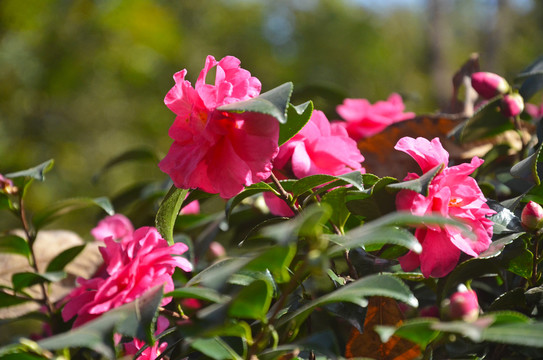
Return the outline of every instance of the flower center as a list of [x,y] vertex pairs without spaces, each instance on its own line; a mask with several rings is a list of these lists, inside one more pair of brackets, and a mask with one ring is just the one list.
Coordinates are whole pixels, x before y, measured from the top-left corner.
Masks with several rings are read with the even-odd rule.
[[460,198],[454,198],[454,197],[449,200],[449,207],[460,207],[462,204],[463,200]]

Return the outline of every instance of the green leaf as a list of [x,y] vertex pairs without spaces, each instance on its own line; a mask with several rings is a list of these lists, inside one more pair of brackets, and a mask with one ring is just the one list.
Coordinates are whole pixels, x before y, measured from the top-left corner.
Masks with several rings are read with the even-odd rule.
[[435,167],[420,177],[416,179],[402,182],[398,183],[394,183],[387,185],[388,188],[397,189],[405,189],[414,191],[424,196],[428,196],[429,186],[434,178],[445,168],[445,164],[440,164]]
[[268,311],[270,306],[273,292],[272,288],[268,282],[263,280],[254,280],[252,283],[242,289],[233,300],[228,310],[228,314],[233,317],[261,320],[265,320]]
[[337,180],[337,177],[330,175],[318,174],[320,175],[314,175],[308,176],[296,181],[293,186],[292,189],[293,196],[296,197],[316,187],[326,184],[335,180]]
[[350,215],[350,213],[347,208],[345,204],[346,194],[349,189],[344,187],[339,187],[328,192],[323,196],[321,202],[329,205],[333,210],[329,219],[342,230]]
[[522,96],[525,102],[526,102],[534,95],[543,88],[543,57],[540,57],[531,64],[519,74],[517,76],[516,80],[524,80],[519,90],[520,95]]
[[394,298],[407,304],[416,307],[418,306],[418,302],[407,286],[400,280],[390,275],[371,275],[353,282],[325,295],[320,297],[281,317],[279,321],[279,327],[293,321],[296,328],[308,317],[313,310],[326,304],[337,302],[349,302],[363,307],[367,306],[367,301],[365,298],[371,296],[382,296]]
[[46,272],[55,272],[64,270],[64,267],[76,258],[78,254],[82,252],[85,247],[85,245],[74,246],[63,251],[52,259],[46,268]]
[[293,89],[293,85],[291,82],[287,82],[254,98],[221,106],[216,109],[220,111],[236,113],[257,113],[271,116],[278,120],[282,124],[287,123],[287,109]]
[[493,325],[483,331],[482,336],[482,340],[508,344],[543,348],[543,343],[541,340],[543,337],[543,322],[532,322],[528,323],[514,322],[516,323],[501,324]]
[[155,221],[156,227],[162,236],[167,241],[169,245],[173,245],[174,242],[173,235],[174,226],[185,198],[188,192],[188,189],[179,189],[174,186],[172,186],[161,203],[156,215]]
[[115,157],[106,163],[92,178],[92,182],[97,182],[101,176],[114,167],[120,164],[131,161],[149,161],[155,163],[159,162],[159,158],[153,150],[146,148],[135,148],[127,151]]
[[13,295],[12,295],[0,290],[0,308],[8,307],[17,305],[30,301],[30,300],[19,298]]
[[222,303],[228,301],[230,297],[221,294],[215,290],[210,288],[196,287],[184,287],[182,288],[178,288],[164,295],[165,297],[184,298],[192,298],[211,302],[218,303]]
[[39,341],[38,345],[43,348],[50,350],[55,350],[73,347],[85,347],[95,351],[110,359],[115,358],[115,354],[113,338],[113,332],[118,333],[128,336],[146,340],[151,345],[154,341],[153,332],[152,328],[156,318],[158,308],[162,299],[162,287],[158,286],[148,291],[143,295],[134,301],[107,312],[102,315],[98,318],[68,332],[53,336]]
[[15,291],[19,291],[23,289],[33,285],[42,283],[55,282],[61,280],[68,275],[63,271],[54,271],[40,274],[31,272],[24,272],[16,273],[12,275],[12,284]]
[[52,222],[61,216],[76,210],[97,206],[103,209],[108,215],[114,215],[114,210],[112,205],[108,198],[104,197],[100,197],[98,198],[75,198],[63,200],[56,203],[39,212],[37,212],[33,219],[34,226],[38,229]]
[[439,332],[431,327],[440,320],[433,318],[417,318],[415,319],[405,321],[402,325],[397,328],[390,326],[376,326],[375,331],[380,335],[382,343],[386,342],[394,335],[407,339],[417,344],[423,349],[439,335]]
[[508,130],[514,130],[514,127],[509,118],[500,113],[499,105],[503,95],[500,95],[489,100],[487,104],[480,108],[472,117],[453,129],[454,137],[461,144],[492,137]]
[[193,286],[197,284],[201,284],[206,287],[214,289],[219,289],[225,286],[229,277],[238,271],[253,259],[250,257],[239,257],[237,258],[227,258],[219,261],[204,269],[187,282],[186,287]]
[[541,185],[541,179],[543,176],[543,156],[541,156],[543,147],[543,144],[538,147],[536,152],[514,165],[511,169],[511,173],[514,177],[526,180],[537,185]]
[[242,360],[242,358],[227,344],[219,337],[214,337],[209,339],[201,338],[196,339],[192,340],[188,340],[192,348],[215,360]]
[[503,264],[505,268],[509,271],[526,279],[530,279],[532,275],[533,270],[532,266],[533,262],[533,253],[524,246],[522,247],[518,247],[507,252],[506,256],[504,256],[504,260]]
[[17,172],[6,174],[4,175],[8,178],[26,177],[38,180],[39,181],[45,181],[45,175],[53,166],[54,162],[55,161],[51,159],[32,168],[25,170]]
[[245,268],[252,270],[261,271],[269,270],[273,274],[274,278],[277,283],[283,283],[290,280],[290,275],[288,269],[288,267],[292,261],[296,253],[296,244],[292,244],[288,246],[274,246],[264,252],[246,265]]
[[28,259],[30,259],[30,254],[31,254],[28,242],[24,239],[18,236],[12,234],[0,237],[0,253],[7,253],[16,254],[24,256]]
[[242,192],[230,199],[228,201],[225,208],[227,219],[229,219],[232,212],[234,208],[238,205],[245,199],[251,196],[267,191],[276,192],[272,186],[267,183],[262,182],[253,184],[245,188]]
[[515,233],[504,236],[492,241],[487,250],[478,255],[479,258],[484,259],[495,257],[501,254],[504,249],[506,245],[513,243],[517,239],[519,238],[525,233],[523,232],[519,233]]
[[368,190],[361,192],[352,191],[346,198],[347,203],[346,204],[351,213],[365,217],[367,221],[376,219],[385,215],[395,210],[395,191],[388,188],[388,185],[398,182],[395,178],[385,177],[380,179]]
[[289,140],[295,135],[306,125],[310,118],[313,110],[313,104],[310,100],[309,101],[297,106],[295,106],[289,103],[287,114],[287,122],[280,125],[280,128],[278,144],[280,146],[285,143]]

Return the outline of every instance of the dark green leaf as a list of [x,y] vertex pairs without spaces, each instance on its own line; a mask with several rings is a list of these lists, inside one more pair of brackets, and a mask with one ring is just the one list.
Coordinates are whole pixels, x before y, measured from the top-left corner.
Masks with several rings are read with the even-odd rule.
[[131,161],[149,161],[155,163],[159,162],[159,158],[153,150],[146,148],[138,148],[129,150],[117,156],[109,161],[92,177],[92,181],[95,182],[109,170],[114,167],[120,164]]
[[287,109],[293,89],[293,84],[288,82],[266,92],[255,98],[225,105],[218,107],[217,110],[226,112],[239,113],[255,113],[267,115],[274,117],[282,124],[286,123]]
[[215,290],[210,288],[196,287],[184,287],[182,288],[178,288],[164,295],[165,297],[184,298],[192,298],[207,301],[218,303],[221,303],[229,300],[229,297],[221,294]]
[[513,310],[520,311],[518,310],[527,311],[527,306],[525,294],[525,290],[522,288],[516,288],[501,295],[493,301],[488,310],[490,311]]
[[85,245],[74,246],[63,251],[52,259],[46,268],[46,272],[55,272],[64,270],[64,267],[76,258],[79,253],[85,248]]
[[489,248],[480,254],[479,253],[479,258],[485,259],[495,257],[501,254],[506,245],[510,244],[525,233],[522,232],[520,233],[514,233],[504,236],[492,241],[492,242],[489,246]]
[[27,241],[19,236],[9,234],[0,238],[0,253],[7,253],[16,254],[24,256],[30,260],[30,249]]
[[323,196],[321,202],[329,205],[333,210],[330,217],[330,221],[342,230],[350,214],[345,204],[346,194],[349,189],[344,187],[339,187],[328,192]]
[[45,181],[45,175],[53,166],[54,162],[55,161],[51,159],[35,167],[25,170],[17,172],[6,174],[4,175],[8,178],[26,177],[38,180],[39,181]]
[[168,244],[173,245],[174,241],[173,236],[173,232],[176,220],[188,191],[187,189],[179,189],[174,186],[172,186],[166,195],[161,204],[156,215],[155,221],[156,227],[164,239],[167,240]]
[[540,145],[536,152],[514,165],[511,169],[511,173],[514,177],[522,179],[537,185],[541,185],[541,179],[543,176],[543,156],[541,156],[543,145]]
[[98,198],[76,198],[63,200],[56,203],[39,212],[34,216],[33,221],[36,228],[40,228],[50,223],[63,215],[73,211],[94,206],[98,206],[104,210],[109,215],[113,215],[114,211],[113,207],[108,198],[104,197],[100,197]]
[[490,100],[483,106],[469,119],[458,126],[453,131],[455,140],[456,138],[459,143],[466,143],[495,136],[507,130],[514,130],[514,127],[509,118],[501,114],[499,107],[502,95],[500,95]]
[[351,172],[335,176],[339,179],[343,180],[352,185],[359,190],[364,190],[365,188],[369,188],[374,185],[374,183],[378,180],[377,176],[370,174],[363,174],[359,171],[353,171]]
[[346,199],[347,203],[346,204],[351,213],[365,217],[367,221],[376,219],[395,210],[395,191],[389,190],[387,186],[398,181],[395,178],[385,177],[380,179],[372,186],[370,190],[366,190],[362,192],[351,192]]
[[296,253],[296,246],[292,244],[288,246],[274,246],[267,250],[263,253],[247,264],[246,268],[251,270],[262,271],[269,270],[273,275],[276,282],[283,283],[290,280],[290,275],[288,269],[289,266]]
[[41,274],[30,272],[24,272],[16,273],[12,275],[12,284],[15,291],[19,291],[25,288],[33,285],[42,283],[55,282],[60,280],[66,277],[66,273],[62,271],[55,271]]
[[394,183],[387,185],[388,188],[397,189],[405,189],[414,191],[424,196],[428,196],[428,192],[429,186],[436,175],[440,173],[444,168],[446,164],[440,164],[435,167],[420,177],[416,179],[402,182],[398,183]]
[[242,358],[227,344],[219,337],[216,337],[208,339],[202,338],[195,339],[189,342],[192,348],[215,360],[242,360]]
[[526,102],[534,95],[543,88],[543,56],[537,59],[519,74],[517,76],[516,80],[524,80],[519,90],[520,95],[522,96],[525,102]]
[[151,345],[154,341],[152,327],[156,318],[158,308],[162,299],[162,286],[151,289],[142,296],[134,301],[112,310],[104,314],[98,318],[68,332],[50,337],[39,341],[38,345],[44,349],[55,350],[73,347],[84,347],[89,348],[101,354],[109,359],[113,359],[115,356],[113,337],[113,333],[120,333],[127,336],[146,340]]
[[371,296],[381,296],[390,297],[406,303],[417,308],[418,302],[409,289],[402,281],[390,275],[371,275],[358,280],[314,300],[302,306],[296,310],[288,313],[281,318],[280,317],[279,326],[283,325],[293,320],[297,328],[315,308],[323,306],[327,304],[338,302],[349,302],[363,307],[367,306],[367,301],[365,298]]
[[287,122],[280,125],[280,128],[278,144],[280,146],[285,143],[289,140],[295,135],[306,125],[310,118],[313,110],[313,103],[309,101],[297,106],[291,105],[290,103],[288,107]]
[[225,286],[229,277],[230,277],[253,259],[250,257],[240,257],[238,258],[227,258],[213,264],[200,272],[187,282],[186,287],[189,287],[198,284],[214,289],[219,289]]
[[29,301],[31,300],[23,299],[19,298],[13,295],[12,295],[0,290],[0,308],[8,307],[18,305]]
[[264,320],[269,309],[271,302],[273,290],[267,281],[261,280],[254,280],[252,283],[242,289],[232,301],[228,311],[229,315],[234,317],[251,319]]
[[532,267],[533,261],[533,253],[525,247],[519,247],[507,252],[506,256],[504,256],[504,260],[503,264],[507,270],[524,278],[527,279],[531,278],[533,269]]

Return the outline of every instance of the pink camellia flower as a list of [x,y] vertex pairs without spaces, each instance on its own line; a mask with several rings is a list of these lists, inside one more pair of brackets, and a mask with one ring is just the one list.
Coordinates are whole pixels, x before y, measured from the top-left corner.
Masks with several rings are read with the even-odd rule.
[[465,321],[471,322],[477,320],[479,313],[479,307],[477,295],[475,291],[467,289],[465,285],[460,285],[457,292],[454,293],[450,298],[448,304],[448,312],[452,320],[453,319],[461,319]]
[[471,78],[471,82],[472,86],[483,99],[489,99],[499,94],[504,94],[509,91],[510,87],[508,83],[505,79],[498,75],[493,73],[487,72],[477,72],[472,74]]
[[[168,344],[165,342],[160,343],[159,341],[156,341],[154,345],[146,348],[137,358],[137,360],[154,360],[167,348]],[[124,345],[126,355],[134,355],[138,353],[146,344],[143,340],[135,339],[133,341]],[[169,324],[168,319],[160,315],[157,320],[157,330],[155,334],[158,335],[168,328]]]
[[[103,313],[136,299],[153,287],[164,284],[164,292],[168,292],[174,289],[172,274],[177,266],[185,271],[192,271],[192,264],[180,255],[187,251],[188,247],[182,243],[177,243],[171,246],[163,239],[155,228],[149,227],[143,227],[136,230],[131,237],[118,242],[111,237],[104,238],[105,247],[99,248],[106,266],[106,274],[102,277],[97,277],[86,280],[81,278],[78,279],[79,287],[73,290],[68,296],[68,300],[62,311],[64,322],[77,315],[74,326],[79,326],[99,316]],[[164,298],[160,305],[167,305],[172,298]]]
[[525,103],[525,110],[532,118],[537,120],[542,118],[543,116],[543,104],[537,105],[529,103]]
[[357,141],[363,138],[371,136],[380,132],[390,125],[394,123],[413,118],[415,114],[411,112],[404,113],[405,108],[400,94],[392,93],[386,101],[379,101],[372,105],[367,99],[345,99],[342,105],[338,105],[336,109],[338,113],[346,122],[335,122],[346,128],[350,137]]
[[521,95],[517,93],[509,94],[505,95],[501,102],[501,111],[505,116],[510,117],[514,117],[520,114],[524,109],[524,101]]
[[123,240],[131,237],[134,231],[134,228],[130,220],[125,216],[121,214],[117,214],[110,216],[108,216],[101,220],[96,227],[91,230],[91,233],[97,241],[102,241],[106,238],[111,237],[117,240]]
[[521,223],[524,228],[528,230],[540,230],[543,226],[543,208],[537,203],[533,201],[529,201],[526,205],[522,211],[521,216]]
[[194,200],[187,205],[185,206],[181,209],[180,214],[184,215],[193,214],[198,214],[200,211],[200,206],[198,200]]
[[[345,128],[335,124],[331,124],[322,111],[315,110],[307,124],[293,137],[280,147],[279,153],[273,162],[274,169],[292,172],[295,177],[300,178],[316,174],[339,175],[358,170],[365,173],[365,169],[361,165],[364,159],[357,147],[356,142],[349,137]],[[269,193],[265,193],[264,197],[272,213],[283,216],[290,216],[294,215],[292,211],[284,201]]]
[[[484,162],[475,156],[470,162],[451,167],[447,167],[433,179],[429,187],[428,196],[424,196],[414,191],[408,190],[403,190],[399,192],[396,198],[397,209],[410,212],[416,215],[437,214],[462,221],[470,228],[470,232],[475,238],[466,237],[458,228],[446,225],[442,228],[438,226],[429,226],[417,229],[415,235],[423,247],[421,255],[411,252],[399,258],[403,271],[411,271],[420,266],[422,272],[425,277],[443,277],[453,270],[457,263],[462,252],[474,257],[486,250],[489,246],[493,232],[493,223],[487,216],[496,213],[486,205],[486,200],[475,180],[468,176]],[[425,173],[440,164],[448,165],[449,155],[442,146],[438,138],[429,141],[423,138],[416,138],[404,137],[396,144],[395,149],[402,151],[414,158]],[[415,180],[419,175],[411,173],[404,180]]]
[[[217,62],[212,56],[208,56],[204,68],[201,72],[193,88],[190,82],[185,79],[186,69],[174,74],[175,86],[166,94],[165,103],[177,116],[169,131],[169,135],[174,141],[167,155],[159,164],[160,169],[169,175],[178,188],[199,188],[210,193],[217,193],[224,198],[229,198],[240,192],[245,186],[262,181],[269,177],[272,167],[271,162],[278,152],[279,123],[272,117],[253,113],[233,114],[216,110],[220,106],[250,99],[260,95],[261,83],[246,70],[240,68],[240,62],[236,57],[228,56]],[[215,85],[205,84],[206,75],[212,67],[216,67]]]

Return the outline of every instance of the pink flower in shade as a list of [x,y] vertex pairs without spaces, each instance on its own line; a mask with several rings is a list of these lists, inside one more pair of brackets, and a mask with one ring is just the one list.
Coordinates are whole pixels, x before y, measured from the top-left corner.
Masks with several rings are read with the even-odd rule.
[[184,215],[193,214],[197,214],[200,212],[200,208],[198,200],[194,200],[187,205],[182,208],[180,212],[180,214]]
[[379,101],[372,105],[367,99],[345,99],[342,105],[338,105],[336,109],[337,113],[346,121],[336,123],[346,128],[350,137],[357,141],[363,138],[371,136],[380,132],[390,125],[394,123],[413,118],[415,114],[411,112],[404,113],[405,108],[400,94],[392,93],[386,101]]
[[[339,175],[358,170],[364,173],[365,169],[361,165],[364,159],[357,147],[356,142],[348,136],[347,131],[339,125],[330,123],[322,111],[315,110],[307,124],[292,138],[280,147],[279,153],[273,162],[274,169],[291,171],[298,178],[319,174]],[[265,193],[264,197],[272,213],[283,216],[294,216],[293,212],[282,199],[279,199],[270,193]]]
[[[189,249],[185,244],[179,243],[169,246],[166,240],[162,239],[156,229],[151,227],[144,227],[136,230],[131,237],[118,242],[109,237],[104,239],[106,247],[101,247],[100,250],[106,266],[106,274],[102,277],[97,277],[87,280],[80,278],[78,280],[79,286],[69,294],[67,302],[62,311],[62,316],[65,321],[77,315],[74,326],[79,326],[99,316],[103,313],[136,299],[153,287],[159,285],[164,285],[164,292],[168,292],[174,289],[172,274],[177,266],[185,271],[192,271],[192,266],[188,260],[180,256]],[[163,298],[161,305],[167,305],[172,298]]]
[[[154,345],[146,348],[137,358],[137,360],[154,360],[167,348],[168,344],[165,342],[160,343],[159,341],[156,341]],[[126,355],[134,355],[138,353],[146,344],[143,340],[135,339],[133,341],[124,345]],[[168,328],[169,324],[168,319],[160,315],[157,320],[157,330],[155,335],[158,335]]]
[[465,321],[471,322],[477,320],[479,313],[479,307],[477,294],[472,290],[467,289],[465,285],[460,285],[458,291],[453,294],[450,298],[448,302],[448,309],[449,314],[452,319],[461,319]]
[[526,103],[525,106],[525,111],[534,119],[541,119],[543,116],[543,104],[537,105],[535,105],[530,103]]
[[[474,257],[486,250],[491,242],[493,222],[487,216],[496,213],[487,206],[485,198],[476,181],[468,176],[484,162],[475,156],[470,162],[451,167],[447,167],[433,179],[429,187],[428,197],[410,190],[403,190],[399,192],[396,198],[397,209],[410,212],[416,215],[436,214],[462,221],[469,227],[474,238],[466,237],[458,228],[446,225],[442,228],[437,226],[429,226],[417,229],[415,235],[423,247],[421,255],[411,252],[399,258],[403,271],[411,271],[420,266],[422,272],[425,277],[443,277],[453,270],[457,263],[462,252]],[[423,138],[414,139],[409,137],[404,137],[398,141],[395,148],[408,154],[419,164],[424,174],[439,164],[448,164],[449,154],[442,146],[438,138],[429,141]],[[419,175],[411,173],[404,180],[417,179]]]
[[117,240],[123,240],[131,237],[134,231],[134,228],[130,220],[125,216],[121,214],[114,214],[116,215],[108,216],[101,220],[96,227],[91,230],[91,233],[97,241],[104,241],[105,238],[111,237]]
[[524,109],[524,101],[521,95],[517,93],[509,94],[505,95],[501,101],[501,111],[505,116],[510,117],[514,117],[520,114]]
[[[169,131],[169,135],[174,141],[167,155],[159,164],[160,169],[169,175],[178,188],[199,188],[210,193],[217,193],[224,198],[229,198],[240,192],[245,186],[262,181],[269,177],[272,167],[271,162],[278,152],[279,123],[272,117],[253,113],[233,114],[216,110],[220,106],[253,98],[259,95],[262,84],[246,70],[240,68],[240,62],[236,57],[228,56],[217,62],[212,56],[208,56],[204,68],[201,72],[193,88],[190,82],[185,79],[186,69],[174,74],[175,85],[165,97],[165,103],[177,116]],[[216,66],[215,85],[205,84],[206,74]]]

